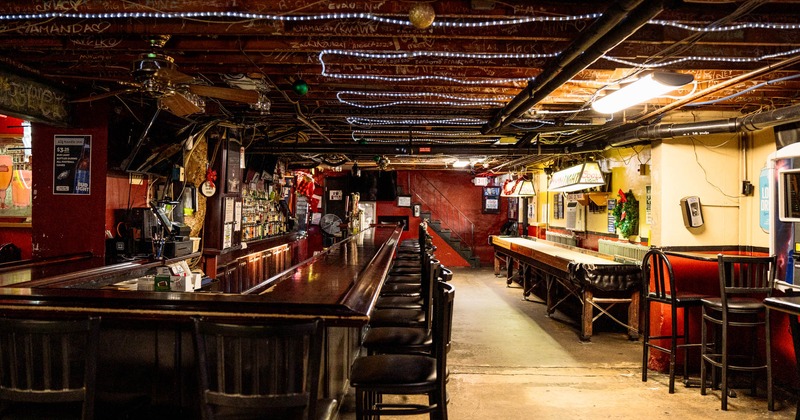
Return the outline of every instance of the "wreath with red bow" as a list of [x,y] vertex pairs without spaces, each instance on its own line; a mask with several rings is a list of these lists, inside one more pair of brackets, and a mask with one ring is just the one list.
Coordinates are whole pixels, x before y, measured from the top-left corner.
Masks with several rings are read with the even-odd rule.
[[617,204],[611,212],[615,218],[615,226],[620,232],[623,237],[629,237],[638,234],[639,203],[630,189],[626,194],[621,189],[617,192],[619,198]]

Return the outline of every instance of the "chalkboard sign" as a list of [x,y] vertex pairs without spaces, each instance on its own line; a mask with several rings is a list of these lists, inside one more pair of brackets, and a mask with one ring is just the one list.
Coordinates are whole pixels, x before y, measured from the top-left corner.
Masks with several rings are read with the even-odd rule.
[[37,121],[65,127],[69,121],[66,93],[52,87],[28,78],[0,70],[0,110],[18,114],[26,120]]

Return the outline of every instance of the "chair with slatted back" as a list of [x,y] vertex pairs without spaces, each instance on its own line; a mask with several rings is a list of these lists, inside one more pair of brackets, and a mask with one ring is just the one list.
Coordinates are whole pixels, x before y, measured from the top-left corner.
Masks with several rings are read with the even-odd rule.
[[93,317],[79,320],[39,320],[0,318],[0,409],[0,418],[48,419],[77,418],[88,420],[94,418],[94,405],[100,318]]
[[[648,251],[643,259],[642,265],[644,316],[642,371],[642,381],[647,382],[649,353],[651,349],[663,352],[669,356],[669,393],[674,393],[676,357],[679,349],[683,349],[683,369],[684,383],[688,385],[688,350],[692,347],[700,347],[701,343],[691,343],[689,331],[689,310],[694,307],[699,308],[702,304],[701,299],[709,297],[707,295],[680,290],[676,282],[672,264],[662,250],[653,248]],[[650,314],[653,303],[669,306],[671,315],[671,327],[669,335],[657,333],[651,336]],[[679,335],[679,311],[683,313],[683,331]],[[668,340],[669,348],[662,344],[661,340]]]
[[242,419],[270,418],[311,420],[332,418],[335,414],[336,401],[318,399],[323,334],[321,320],[264,325],[226,324],[195,318],[193,333],[197,361],[200,396],[199,400],[202,418],[206,420],[231,418]]
[[[748,372],[754,375],[750,385],[754,394],[756,390],[755,373],[765,370],[767,385],[767,403],[769,412],[774,410],[771,365],[771,347],[769,318],[763,300],[772,294],[776,256],[762,257],[718,254],[718,273],[720,288],[720,298],[703,298],[701,362],[701,394],[706,395],[707,367],[711,367],[714,384],[716,380],[716,369],[721,370],[721,410],[728,410],[729,376],[730,371]],[[766,356],[759,362],[758,352],[759,331],[763,328]],[[714,344],[708,341],[708,326],[714,327],[721,332]],[[737,349],[734,345],[746,340],[749,331],[752,345],[749,350]]]

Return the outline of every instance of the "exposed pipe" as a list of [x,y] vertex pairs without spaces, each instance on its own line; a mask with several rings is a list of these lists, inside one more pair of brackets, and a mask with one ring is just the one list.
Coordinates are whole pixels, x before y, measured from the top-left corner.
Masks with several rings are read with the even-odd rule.
[[612,147],[626,146],[648,140],[659,139],[665,139],[688,136],[706,135],[717,133],[732,133],[740,131],[755,131],[783,124],[791,123],[800,121],[800,105],[791,106],[759,113],[747,115],[742,117],[681,124],[660,124],[638,127],[623,133],[619,139],[611,143]]
[[[513,144],[502,146],[472,145],[424,145],[430,152],[419,152],[419,147],[410,148],[406,145],[376,144],[329,144],[307,143],[305,144],[269,144],[258,146],[252,146],[247,152],[251,154],[277,154],[286,153],[339,154],[371,156],[385,154],[394,155],[435,156],[441,154],[454,155],[523,156],[530,157],[531,150],[518,148]],[[543,155],[562,154],[571,152],[568,146],[562,145],[537,145],[536,154]],[[601,151],[603,147],[601,146],[593,151]],[[587,148],[586,152],[592,151]]]
[[614,4],[600,18],[563,52],[546,66],[543,70],[531,83],[480,129],[485,134],[494,133],[499,129],[507,126],[540,101],[594,62],[611,49],[632,35],[641,27],[663,10],[663,0],[656,1],[622,1]]

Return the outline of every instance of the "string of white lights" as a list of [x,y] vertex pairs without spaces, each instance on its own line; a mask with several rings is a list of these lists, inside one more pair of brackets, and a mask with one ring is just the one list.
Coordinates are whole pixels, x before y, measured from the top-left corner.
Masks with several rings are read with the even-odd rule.
[[[226,12],[124,12],[102,13],[80,13],[58,12],[19,14],[8,14],[0,15],[0,21],[37,20],[46,20],[58,18],[69,19],[184,19],[207,19],[211,18],[259,20],[271,20],[293,22],[324,20],[361,19],[402,26],[413,26],[409,19],[398,19],[375,15],[371,13],[331,13],[315,15],[276,15],[268,14],[228,11]],[[431,26],[438,27],[482,27],[516,25],[528,23],[547,22],[562,22],[595,19],[603,15],[600,13],[587,14],[568,16],[532,16],[508,19],[467,22],[448,20],[436,20]]]
[[[60,18],[65,19],[101,19],[105,20],[118,19],[203,19],[216,18],[227,19],[268,20],[295,22],[326,20],[361,19],[402,26],[413,26],[409,19],[399,19],[376,15],[371,13],[327,13],[315,15],[279,15],[231,11],[222,12],[206,11],[202,12],[122,12],[88,13],[54,12],[0,15],[0,21],[48,20]],[[517,18],[476,21],[437,20],[432,23],[432,27],[448,28],[461,27],[465,28],[518,25],[527,23],[562,22],[597,19],[602,16],[600,12],[587,14],[564,16],[526,16]],[[800,29],[800,25],[796,24],[761,22],[748,22],[716,27],[702,27],[683,24],[679,22],[663,20],[649,20],[648,24],[674,27],[695,32],[726,32],[744,29],[764,29],[793,30]]]
[[432,98],[440,98],[464,101],[467,102],[483,102],[488,100],[493,101],[498,101],[509,100],[514,97],[510,95],[500,95],[488,98],[481,98],[470,96],[455,95],[431,92],[383,92],[355,91],[348,90],[338,92],[337,95],[345,95],[364,96],[376,98],[382,98],[386,97],[391,98],[419,97]]
[[788,56],[800,53],[800,48],[772,54],[768,54],[756,57],[724,57],[702,56],[688,56],[662,62],[654,63],[638,63],[631,61],[608,56],[602,56],[603,59],[632,67],[645,68],[656,68],[670,66],[680,63],[690,61],[704,61],[717,62],[740,63],[752,63],[780,57]]
[[723,32],[736,31],[744,29],[766,29],[793,30],[800,29],[800,24],[772,23],[741,23],[733,25],[719,26],[717,27],[713,26],[703,27],[687,25],[672,21],[660,20],[650,20],[648,24],[677,27],[678,28],[690,31],[699,32]]
[[464,102],[442,101],[430,101],[408,100],[401,100],[371,105],[366,105],[342,99],[337,93],[337,98],[341,103],[359,108],[367,109],[371,109],[402,105],[445,105],[459,107],[484,106],[504,106],[505,102],[485,101]]
[[347,117],[346,120],[349,124],[354,124],[370,126],[377,125],[457,125],[484,125],[488,120],[482,119],[461,117],[457,118],[431,119],[387,119],[364,117]]
[[[407,93],[387,92],[344,91],[337,92],[337,99],[342,103],[361,108],[378,108],[396,105],[413,104],[423,105],[428,104],[435,105],[444,103],[459,106],[467,106],[474,105],[479,106],[488,105],[492,106],[505,103],[499,101],[506,101],[511,100],[512,96],[505,95],[488,98],[480,98],[465,96],[435,93],[429,92],[411,92]],[[435,101],[414,101],[406,100],[394,101],[382,104],[368,105],[361,104],[343,99],[342,95],[347,95],[364,96],[376,98],[399,98],[414,97],[450,99],[457,102],[445,101],[447,102]]]
[[446,132],[438,132],[410,130],[352,130],[353,135],[407,135],[411,134],[414,135],[424,135],[436,137],[458,137],[481,136],[481,131]]
[[[443,140],[445,139],[426,138],[420,137],[418,138],[412,138],[411,141],[416,142],[422,142],[432,144],[446,144],[450,145],[492,143],[498,141],[498,137],[479,139]],[[387,139],[364,138],[358,140],[360,141],[370,143],[378,143],[401,144],[408,144],[409,140],[407,139]]]

